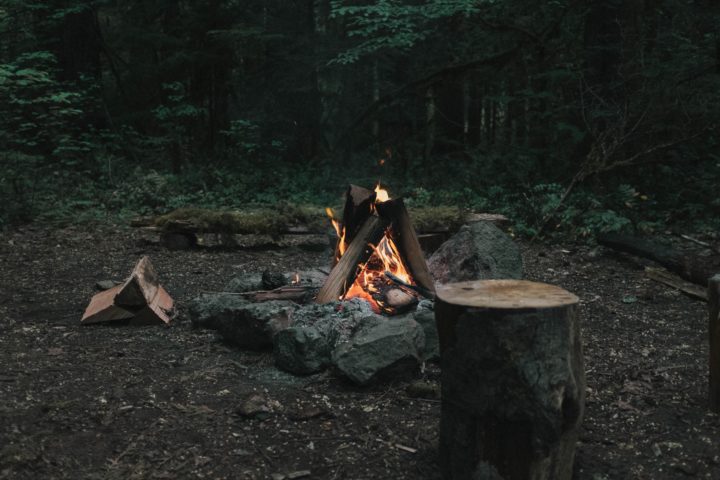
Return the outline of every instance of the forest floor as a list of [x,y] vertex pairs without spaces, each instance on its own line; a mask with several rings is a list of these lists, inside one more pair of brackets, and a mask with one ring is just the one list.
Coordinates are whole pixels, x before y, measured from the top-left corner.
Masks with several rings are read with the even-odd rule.
[[[328,264],[328,252],[311,252],[294,247],[265,249],[202,248],[174,252],[144,241],[137,230],[108,226],[49,229],[33,225],[0,235],[0,479],[212,478],[217,479],[311,478],[316,479],[437,479],[439,401],[435,398],[416,398],[408,392],[409,381],[357,388],[329,374],[298,378],[275,370],[270,353],[245,352],[223,344],[212,331],[192,329],[184,307],[202,291],[219,291],[236,274],[272,268],[290,272]],[[705,304],[646,278],[639,263],[606,250],[574,245],[522,245],[527,278],[560,285],[580,296],[588,388],[586,410],[576,460],[577,480],[720,478],[720,417],[707,412],[707,322]],[[98,280],[124,278],[141,255],[150,255],[162,283],[178,303],[179,315],[170,327],[80,327],[79,320]],[[274,411],[261,418],[245,418],[237,410],[252,393],[261,393]],[[429,364],[420,378],[437,386],[439,366]]]

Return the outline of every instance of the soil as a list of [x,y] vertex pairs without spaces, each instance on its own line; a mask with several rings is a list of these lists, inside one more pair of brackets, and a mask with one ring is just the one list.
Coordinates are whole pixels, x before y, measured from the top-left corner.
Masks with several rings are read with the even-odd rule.
[[[270,352],[245,352],[223,344],[213,331],[192,329],[184,306],[203,291],[219,291],[236,274],[273,268],[290,272],[328,264],[328,252],[289,247],[264,249],[199,248],[175,252],[145,241],[137,230],[108,226],[55,229],[32,226],[2,234],[0,243],[0,479],[212,478],[217,479],[311,478],[316,479],[437,479],[439,400],[434,396],[439,382],[439,366],[429,363],[418,379],[357,388],[329,373],[298,378],[275,370]],[[580,296],[588,387],[586,412],[576,457],[577,480],[720,478],[720,417],[707,411],[707,323],[705,303],[645,278],[640,263],[606,250],[572,245],[522,245],[527,278],[559,285]],[[171,326],[80,326],[79,320],[98,280],[123,279],[142,255],[149,255],[164,286],[176,300],[179,313]],[[430,388],[418,388],[417,380],[425,380]]]

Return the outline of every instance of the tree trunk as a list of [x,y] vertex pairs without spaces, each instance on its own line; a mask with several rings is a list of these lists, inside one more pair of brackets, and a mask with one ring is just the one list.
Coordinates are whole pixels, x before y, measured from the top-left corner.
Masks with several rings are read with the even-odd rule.
[[585,384],[580,326],[577,315],[577,297],[555,286],[519,280],[485,280],[438,286],[435,312],[440,344],[442,375],[442,402],[440,444],[441,471],[445,480],[468,480],[479,475],[483,478],[550,480],[569,480],[572,476],[574,452],[584,408]]
[[720,413],[720,274],[712,277],[708,283],[708,301],[709,323],[709,339],[710,343],[709,354],[709,396],[710,408],[715,412]]

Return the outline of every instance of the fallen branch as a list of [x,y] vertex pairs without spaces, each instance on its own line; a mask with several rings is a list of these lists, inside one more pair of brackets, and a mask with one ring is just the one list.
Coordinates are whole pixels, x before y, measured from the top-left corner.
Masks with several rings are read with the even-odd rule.
[[598,243],[618,251],[632,254],[637,256],[655,261],[684,279],[706,288],[710,277],[720,270],[720,257],[696,257],[658,244],[647,240],[626,235],[614,234],[605,234],[597,237]]

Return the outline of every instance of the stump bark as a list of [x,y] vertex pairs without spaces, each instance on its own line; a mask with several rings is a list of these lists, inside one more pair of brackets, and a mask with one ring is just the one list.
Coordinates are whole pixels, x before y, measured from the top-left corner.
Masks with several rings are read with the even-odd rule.
[[709,397],[711,410],[720,413],[720,273],[710,278],[708,282],[709,339],[710,343],[709,350]]
[[585,380],[580,329],[577,313],[578,297],[558,287],[520,280],[482,280],[438,286],[435,312],[440,344],[442,375],[442,404],[440,446],[441,471],[444,479],[461,480],[483,477],[485,471],[495,472],[504,479],[569,480],[572,476],[574,452],[584,408]]

